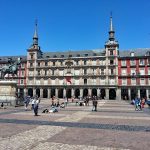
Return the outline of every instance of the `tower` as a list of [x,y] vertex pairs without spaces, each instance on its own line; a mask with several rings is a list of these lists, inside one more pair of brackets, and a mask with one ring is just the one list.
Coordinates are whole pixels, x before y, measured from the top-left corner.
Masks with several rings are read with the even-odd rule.
[[113,24],[112,13],[110,16],[110,28],[108,34],[109,32],[109,36],[108,40],[105,44],[105,49],[106,65],[106,85],[109,85],[107,86],[111,88],[106,90],[106,94],[107,96],[109,95],[108,99],[119,99],[118,96],[118,61],[119,49],[118,51],[119,46],[118,41],[115,40],[115,31],[113,25]]
[[[27,68],[26,66],[27,70],[26,68],[27,85],[34,85],[32,86],[36,85],[36,81],[37,67],[38,59],[41,58],[42,58],[42,52],[39,45],[38,46],[38,41],[39,37],[38,39],[37,26],[37,20],[35,23],[35,29],[33,37],[33,41],[30,47],[29,48],[28,50],[27,48]],[[30,92],[34,94],[33,95],[29,93],[27,93],[31,96],[35,96],[36,93],[35,90],[32,92]]]

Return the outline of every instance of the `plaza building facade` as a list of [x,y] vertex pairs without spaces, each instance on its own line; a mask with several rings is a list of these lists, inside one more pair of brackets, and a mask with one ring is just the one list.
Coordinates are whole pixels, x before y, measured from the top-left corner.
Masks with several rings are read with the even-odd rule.
[[[22,61],[21,66],[18,70],[18,75],[15,77],[18,82],[18,93],[24,94],[28,94],[31,96],[37,95],[42,98],[50,98],[53,96],[60,98],[68,97],[69,98],[74,97],[78,98],[80,97],[84,97],[88,95],[93,96],[97,96],[103,99],[130,99],[138,95],[142,97],[149,97],[150,91],[149,92],[150,86],[149,87],[150,77],[150,49],[144,49],[128,50],[124,51],[119,49],[119,44],[115,37],[115,33],[112,22],[112,17],[110,17],[110,26],[108,40],[105,44],[103,49],[88,50],[76,51],[54,52],[43,52],[40,47],[38,43],[37,24],[36,24],[33,38],[33,42],[31,46],[27,51],[27,56],[17,56],[11,58],[14,60],[18,57],[22,57]],[[0,66],[6,65],[8,61],[8,57],[0,57]],[[6,78],[10,78],[8,75]]]

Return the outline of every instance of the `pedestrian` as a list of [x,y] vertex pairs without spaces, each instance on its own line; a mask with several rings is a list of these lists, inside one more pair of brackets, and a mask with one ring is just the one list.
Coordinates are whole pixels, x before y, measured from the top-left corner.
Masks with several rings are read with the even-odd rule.
[[97,100],[95,99],[93,99],[93,106],[92,111],[97,111]]
[[40,102],[38,98],[37,98],[34,105],[34,112],[35,116],[38,116],[38,112],[39,104]]
[[32,98],[28,95],[26,95],[24,99],[25,110],[27,111],[27,108],[31,99]]
[[32,106],[31,105],[31,110],[34,110],[34,106],[36,101],[36,97],[35,96],[32,100],[31,104]]

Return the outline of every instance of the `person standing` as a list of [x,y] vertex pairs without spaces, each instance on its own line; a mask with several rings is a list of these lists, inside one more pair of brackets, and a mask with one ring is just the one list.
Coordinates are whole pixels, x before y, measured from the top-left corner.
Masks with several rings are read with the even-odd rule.
[[39,104],[40,102],[38,98],[37,98],[34,105],[34,112],[35,116],[38,116],[38,112]]
[[97,100],[95,99],[93,99],[93,107],[92,111],[97,111]]

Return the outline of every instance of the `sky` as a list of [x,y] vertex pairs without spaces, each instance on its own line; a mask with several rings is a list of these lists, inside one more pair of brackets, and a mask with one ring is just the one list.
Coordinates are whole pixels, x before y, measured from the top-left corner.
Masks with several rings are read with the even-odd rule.
[[108,39],[108,35],[110,20],[110,12],[112,12],[113,20],[113,24],[115,31],[115,39],[119,41],[120,50],[131,50],[137,48],[150,48],[150,0],[0,0],[0,56],[9,56],[26,55],[28,49],[32,43],[33,33],[34,35],[35,21],[37,18],[38,22],[38,28],[39,44],[43,52],[67,51],[82,50],[86,50],[104,48],[104,44]]

